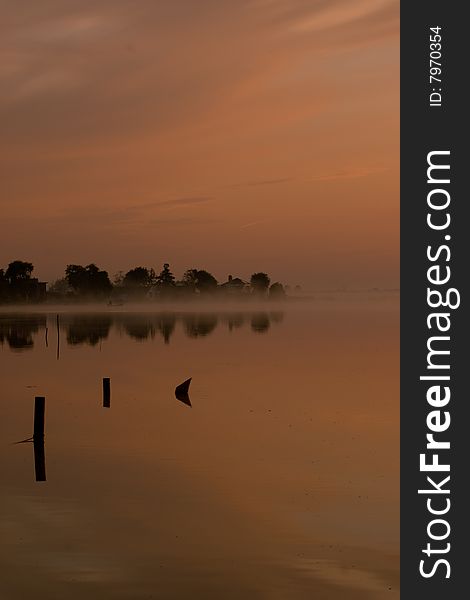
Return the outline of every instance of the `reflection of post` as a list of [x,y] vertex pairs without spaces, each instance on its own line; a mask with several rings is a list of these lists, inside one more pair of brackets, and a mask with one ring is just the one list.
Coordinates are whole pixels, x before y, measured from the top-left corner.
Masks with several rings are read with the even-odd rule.
[[110,408],[111,391],[110,388],[110,378],[103,378],[103,407],[108,408]]
[[45,455],[45,451],[44,438],[34,439],[34,451],[35,471],[36,481],[39,482],[46,481]]
[[56,317],[57,333],[57,360],[59,360],[60,356],[60,336],[59,319],[59,315],[58,313]]
[[35,441],[39,441],[44,438],[45,420],[45,397],[36,397],[35,400],[34,425],[34,432],[33,437]]

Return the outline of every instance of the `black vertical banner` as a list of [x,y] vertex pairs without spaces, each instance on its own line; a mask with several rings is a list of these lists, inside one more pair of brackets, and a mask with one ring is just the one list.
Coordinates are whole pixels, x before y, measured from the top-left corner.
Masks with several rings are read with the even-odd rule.
[[470,597],[468,554],[470,506],[469,496],[470,400],[465,378],[470,375],[469,328],[468,281],[470,277],[470,238],[469,195],[464,185],[468,175],[466,141],[468,133],[468,108],[464,106],[469,70],[467,66],[469,30],[464,14],[465,3],[423,0],[401,3],[401,597],[405,600]]

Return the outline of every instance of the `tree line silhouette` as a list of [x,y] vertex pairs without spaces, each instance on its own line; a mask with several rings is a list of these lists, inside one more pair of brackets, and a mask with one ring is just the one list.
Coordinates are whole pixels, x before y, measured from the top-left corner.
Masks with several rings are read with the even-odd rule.
[[125,273],[121,271],[115,275],[112,282],[107,271],[101,269],[93,263],[85,266],[74,264],[67,265],[64,276],[49,285],[33,277],[34,265],[30,262],[15,260],[5,269],[0,269],[0,302],[38,302],[50,299],[54,301],[95,300],[106,300],[110,303],[121,303],[128,300],[188,297],[233,296],[241,298],[249,297],[279,299],[286,297],[286,288],[279,282],[272,283],[268,274],[261,272],[253,273],[248,281],[229,275],[227,281],[219,282],[208,270],[192,268],[185,271],[181,279],[177,280],[170,268],[169,263],[164,263],[162,270],[157,274],[153,268],[138,266]]

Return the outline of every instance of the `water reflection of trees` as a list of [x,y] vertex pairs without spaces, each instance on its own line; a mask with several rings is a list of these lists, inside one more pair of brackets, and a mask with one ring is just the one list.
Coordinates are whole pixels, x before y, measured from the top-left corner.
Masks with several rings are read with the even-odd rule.
[[237,313],[231,313],[223,315],[223,321],[227,324],[229,331],[240,328],[244,325],[246,319],[246,315],[241,312]]
[[173,333],[175,328],[176,322],[176,315],[172,314],[165,314],[160,316],[159,323],[159,330],[164,338],[165,344],[168,344]]
[[41,329],[45,329],[46,325],[46,315],[16,315],[12,314],[0,318],[0,345],[7,343],[12,350],[20,351],[34,348],[34,342],[33,335]]
[[99,317],[77,316],[70,322],[65,324],[67,331],[67,341],[72,344],[87,343],[94,346],[99,340],[107,338],[112,324],[118,331],[137,341],[152,340],[160,336],[168,345],[175,331],[177,323],[181,323],[184,334],[190,338],[200,338],[209,336],[221,322],[232,332],[248,323],[252,331],[259,333],[267,332],[272,323],[280,323],[283,318],[283,313],[279,311],[247,313],[240,312],[226,313],[176,313],[172,312],[143,314],[135,313],[117,313]]
[[[154,313],[64,314],[60,315],[60,330],[65,333],[66,343],[71,346],[88,345],[93,347],[109,337],[113,327],[120,333],[137,341],[147,341],[160,337],[165,344],[169,344],[178,324],[186,337],[193,338],[201,338],[211,335],[220,324],[232,333],[247,326],[255,333],[263,333],[268,331],[272,324],[282,322],[283,312],[224,312],[178,313],[170,312]],[[56,315],[23,315],[0,315],[0,345],[7,343],[10,348],[16,350],[32,349],[34,345],[33,335],[40,330],[47,330],[47,321],[49,317],[49,341],[51,341],[51,331],[55,337],[56,323]]]
[[259,333],[263,333],[267,331],[270,327],[271,322],[268,313],[262,312],[258,312],[260,313],[253,314],[251,318],[251,328],[253,332]]
[[202,314],[190,314],[182,316],[185,333],[186,333],[187,337],[194,338],[206,336],[210,334],[217,327],[218,321],[218,317],[216,314],[208,313]]
[[74,346],[84,344],[95,346],[101,341],[108,338],[113,321],[110,315],[88,315],[84,316],[76,316],[65,322],[67,344]]
[[116,320],[119,329],[124,331],[130,337],[138,341],[142,341],[155,338],[157,334],[160,334],[166,344],[168,344],[175,328],[177,317],[174,313],[160,313],[152,315],[141,315],[137,314],[127,315],[117,315]]
[[154,339],[156,332],[156,328],[154,323],[150,321],[146,320],[141,320],[137,318],[127,319],[127,322],[123,323],[123,328],[127,335],[132,338],[138,341],[142,341],[149,338]]

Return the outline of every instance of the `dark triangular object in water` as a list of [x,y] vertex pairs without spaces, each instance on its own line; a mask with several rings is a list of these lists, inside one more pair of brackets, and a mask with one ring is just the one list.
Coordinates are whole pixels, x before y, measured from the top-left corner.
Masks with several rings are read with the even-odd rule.
[[192,378],[188,379],[179,385],[175,388],[175,395],[178,400],[191,407],[192,406],[190,401],[189,394],[189,389]]

